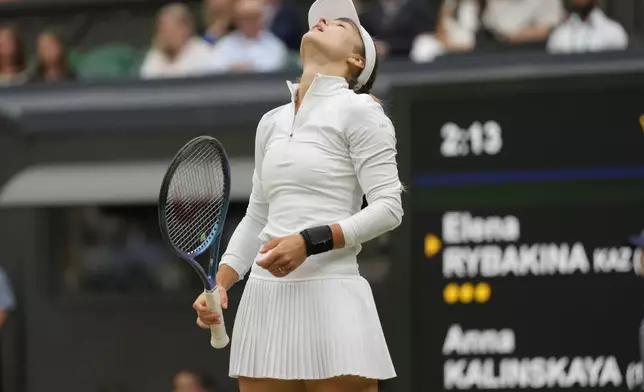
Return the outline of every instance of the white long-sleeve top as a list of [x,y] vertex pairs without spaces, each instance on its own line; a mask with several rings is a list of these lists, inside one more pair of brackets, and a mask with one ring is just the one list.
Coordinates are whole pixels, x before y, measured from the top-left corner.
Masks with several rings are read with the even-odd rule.
[[[402,189],[397,170],[395,129],[379,103],[367,94],[355,94],[343,78],[317,75],[295,113],[295,107],[298,85],[288,83],[291,94],[291,102],[265,114],[258,125],[255,143],[255,166],[252,191],[246,215],[236,229],[220,264],[227,264],[239,273],[240,279],[251,269],[251,277],[277,279],[255,263],[260,247],[271,239],[294,234],[311,227],[338,223],[343,230],[346,247],[309,257],[300,267],[281,280],[295,280],[353,275],[358,275],[357,255],[363,243],[397,227],[402,219],[401,193]],[[370,205],[361,210],[363,193]]]
[[589,15],[587,19],[583,20],[577,15],[573,14],[564,22],[554,30],[549,39],[547,45],[547,50],[551,53],[570,53],[593,52],[616,50],[625,50],[628,46],[628,35],[624,29],[619,23],[608,18],[604,12],[599,8],[595,8]]
[[273,72],[278,71],[284,67],[287,61],[288,55],[288,50],[285,44],[277,37],[269,31],[262,31],[256,38],[249,38],[239,31],[235,31],[223,37],[217,42],[212,51],[211,58],[208,65],[210,70],[215,73],[223,73],[230,72],[235,64],[246,64],[252,72]]
[[150,49],[145,59],[140,71],[140,76],[145,79],[172,78],[180,78],[194,76],[202,76],[209,73],[207,64],[211,56],[211,47],[202,39],[195,37],[188,40],[174,59],[170,59],[157,48]]

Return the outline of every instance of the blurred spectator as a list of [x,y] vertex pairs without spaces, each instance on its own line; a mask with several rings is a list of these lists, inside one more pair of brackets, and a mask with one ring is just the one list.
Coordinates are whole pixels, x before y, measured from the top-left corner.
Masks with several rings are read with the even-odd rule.
[[157,20],[157,28],[154,46],[149,50],[141,69],[141,77],[148,78],[183,77],[201,75],[206,73],[206,65],[210,55],[210,46],[203,40],[195,36],[195,22],[189,9],[183,4],[175,3],[162,7]]
[[639,262],[634,265],[634,269],[637,274],[644,277],[644,230],[642,233],[638,235],[631,236],[629,240],[632,246],[636,247],[641,252],[641,256]]
[[97,292],[138,292],[175,291],[190,287],[194,274],[190,274],[170,253],[160,237],[155,208],[138,206],[121,206],[119,207],[90,207],[76,208],[69,211],[66,227],[65,241],[67,245],[65,254],[66,266],[65,278],[67,289],[73,291],[77,290]]
[[233,0],[204,0],[204,15],[206,26],[204,38],[209,44],[214,44],[221,38],[234,30],[233,19]]
[[264,26],[268,26],[270,31],[277,37],[283,41],[289,50],[295,51],[299,52],[302,37],[305,31],[302,24],[302,17],[297,7],[292,4],[283,2],[285,0],[265,0],[263,16],[263,22]]
[[[635,261],[634,269],[637,275],[644,276],[644,231],[639,235],[635,235],[630,237],[630,241],[631,245],[637,248],[640,254],[640,260]],[[640,325],[639,334],[640,361],[644,362],[644,320],[642,320]],[[644,383],[642,387],[644,390]]]
[[10,310],[11,312],[15,307],[15,301],[12,289],[10,283],[6,274],[4,270],[0,266],[0,331],[7,320]]
[[445,0],[441,8],[435,34],[426,33],[418,36],[414,41],[410,55],[411,59],[415,62],[421,63],[432,61],[438,56],[451,52],[462,52],[474,49],[476,41],[476,33],[479,26],[478,15],[478,6],[475,1],[465,0]]
[[361,16],[361,21],[365,28],[377,39],[378,52],[381,57],[409,57],[414,39],[420,34],[433,31],[435,27],[435,17],[425,0],[373,0],[372,2],[361,7],[364,11]]
[[27,81],[26,67],[26,58],[23,43],[18,33],[14,28],[8,27],[0,27],[0,85],[5,85],[21,83]]
[[9,316],[9,312],[15,308],[15,301],[11,286],[7,276],[1,266],[0,268],[0,390],[2,390],[3,386],[2,370],[4,365],[2,361],[3,356],[2,339],[2,335],[3,328]]
[[483,5],[482,14],[482,20],[483,26],[498,42],[510,44],[525,44],[539,42],[545,43],[551,31],[564,17],[564,9],[560,0],[489,0],[478,2]]
[[288,51],[284,43],[264,28],[262,21],[263,3],[259,0],[237,0],[235,7],[235,19],[237,30],[221,39],[215,46],[210,63],[211,69],[215,72],[271,72],[281,70],[286,64]]
[[52,31],[44,31],[39,36],[37,40],[37,62],[31,80],[36,81],[48,82],[64,80],[71,80],[75,79],[75,75],[68,62],[69,53],[66,44],[60,35]]
[[173,392],[215,392],[214,387],[214,383],[212,379],[206,375],[192,371],[184,370],[176,374],[173,380]]
[[570,15],[560,26],[555,29],[549,39],[547,48],[550,53],[594,52],[625,49],[628,45],[628,35],[620,24],[608,18],[603,11],[599,8],[597,0],[572,0],[569,5]]

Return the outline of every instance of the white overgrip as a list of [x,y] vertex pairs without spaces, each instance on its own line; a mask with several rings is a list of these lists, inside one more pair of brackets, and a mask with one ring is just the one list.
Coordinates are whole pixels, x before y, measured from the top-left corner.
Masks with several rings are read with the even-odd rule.
[[212,311],[220,315],[220,324],[215,324],[210,326],[211,334],[211,344],[213,348],[220,349],[226,347],[230,340],[226,332],[223,314],[221,306],[221,301],[218,288],[217,288],[211,292],[205,291],[205,296],[207,304]]

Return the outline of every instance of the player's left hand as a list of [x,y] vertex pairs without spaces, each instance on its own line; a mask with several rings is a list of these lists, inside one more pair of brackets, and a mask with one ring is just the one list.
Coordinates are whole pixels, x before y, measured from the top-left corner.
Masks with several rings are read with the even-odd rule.
[[256,262],[259,266],[266,269],[275,277],[285,277],[299,267],[305,261],[307,256],[306,251],[306,246],[304,238],[299,234],[274,239],[266,243],[260,251],[261,254],[265,254],[265,257]]

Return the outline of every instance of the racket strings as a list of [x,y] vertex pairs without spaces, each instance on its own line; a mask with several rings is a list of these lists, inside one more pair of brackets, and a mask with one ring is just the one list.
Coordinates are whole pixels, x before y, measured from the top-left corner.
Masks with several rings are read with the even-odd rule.
[[[216,223],[223,201],[214,197],[209,198],[206,193],[208,189],[216,193],[222,189],[221,181],[213,182],[212,177],[203,171],[208,167],[204,164],[197,167],[193,164],[187,165],[182,181],[178,181],[178,194],[170,205],[170,223],[169,232],[174,243],[187,253],[194,251],[206,240],[210,230]],[[211,171],[215,173],[218,169],[213,167]]]
[[198,146],[186,156],[177,168],[168,189],[167,203],[165,207],[169,239],[178,249],[188,254],[192,253],[201,247],[208,238],[212,230],[221,218],[225,201],[224,197],[226,189],[224,158],[219,150],[211,144],[203,144]]
[[[216,198],[208,197],[208,190],[218,192],[221,188],[221,181],[213,181],[212,176],[203,171],[216,172],[218,168],[214,167],[208,170],[209,166],[192,161],[182,168],[177,186],[177,196],[172,198],[175,203],[170,204],[171,209],[170,213],[172,222],[184,223],[180,225],[173,225],[172,236],[179,246],[185,247],[186,242],[195,242],[184,249],[193,249],[197,247],[199,242],[203,242],[204,238],[200,236],[213,224],[219,210],[223,203]],[[186,230],[185,224],[189,219],[191,227]]]

